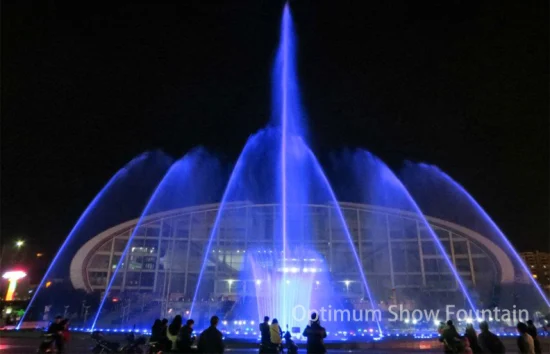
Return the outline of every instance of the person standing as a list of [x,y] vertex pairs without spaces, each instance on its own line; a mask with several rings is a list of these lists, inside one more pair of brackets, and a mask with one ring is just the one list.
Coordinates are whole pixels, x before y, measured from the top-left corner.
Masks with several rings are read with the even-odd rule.
[[219,318],[217,316],[213,316],[210,320],[210,327],[201,333],[199,340],[198,346],[198,350],[200,353],[215,354],[222,354],[224,351],[223,334],[216,328],[219,322]]
[[535,354],[534,343],[533,339],[527,332],[528,329],[526,324],[520,321],[517,325],[517,329],[519,333],[517,340],[518,349],[521,354]]
[[444,343],[445,347],[445,353],[455,353],[463,351],[463,344],[461,341],[461,337],[458,333],[451,319],[446,324],[445,328],[443,330],[439,340]]
[[496,354],[505,354],[505,347],[501,340],[493,333],[489,330],[489,326],[487,322],[483,321],[479,325],[481,333],[478,336],[478,343],[483,353]]
[[192,353],[193,351],[191,347],[193,343],[193,338],[192,334],[193,332],[194,320],[190,319],[187,320],[185,325],[181,328],[179,336],[178,346],[178,350],[182,353]]
[[465,332],[465,336],[467,339],[469,343],[469,345],[473,354],[477,354],[482,353],[482,351],[478,343],[477,333],[476,332],[472,324],[467,324]]
[[168,327],[166,333],[166,335],[171,344],[170,350],[175,351],[177,350],[177,342],[179,333],[182,326],[182,316],[180,315],[176,315],[169,326]]
[[311,318],[310,324],[305,328],[302,335],[307,338],[307,354],[322,354],[326,353],[326,349],[324,345],[324,339],[327,336],[325,328],[321,326],[320,321],[316,313],[312,313]]
[[270,342],[273,344],[278,345],[282,344],[282,331],[278,323],[278,320],[274,318],[270,326]]
[[270,338],[270,326],[269,322],[270,318],[266,316],[265,315],[263,323],[260,324],[259,327],[261,335],[261,343],[265,345],[269,345],[271,343]]
[[57,352],[59,353],[63,353],[64,351],[64,339],[63,337],[64,325],[62,316],[57,316],[51,324],[48,329],[47,333],[52,335],[54,339],[55,344],[57,348]]
[[535,353],[537,354],[541,354],[542,353],[542,349],[538,337],[538,333],[537,329],[532,320],[528,320],[527,323],[527,333],[533,338],[534,344]]

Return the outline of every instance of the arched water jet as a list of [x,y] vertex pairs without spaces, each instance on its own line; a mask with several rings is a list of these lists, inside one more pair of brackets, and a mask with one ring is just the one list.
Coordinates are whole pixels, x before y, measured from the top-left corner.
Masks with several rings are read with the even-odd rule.
[[[404,185],[390,169],[383,162],[366,151],[359,150],[352,153],[352,160],[351,165],[355,170],[353,174],[358,176],[356,184],[359,188],[366,187],[362,192],[363,196],[361,202],[375,205],[379,205],[400,210],[409,211],[415,214],[417,219],[421,222],[421,227],[427,231],[431,239],[437,247],[438,255],[444,259],[447,268],[452,274],[471,310],[476,311],[477,307],[468,291],[468,289],[459,273],[450,256],[436,233],[427,221],[423,212]],[[390,250],[390,265],[394,266],[395,261],[391,261],[391,248]],[[396,286],[392,283],[392,287]]]
[[203,275],[205,270],[212,246],[212,243],[215,237],[224,209],[229,197],[234,190],[243,187],[238,185],[239,180],[237,178],[240,174],[247,157],[249,153],[257,148],[259,141],[266,132],[262,131],[249,138],[231,173],[224,192],[222,196],[219,209],[217,213],[213,224],[211,233],[209,235],[199,273],[195,290],[193,296],[190,311],[190,316],[192,316],[195,310],[195,306],[202,283]]
[[[373,310],[377,307],[366,277],[361,260],[360,260],[351,235],[348,228],[343,214],[339,206],[338,201],[325,174],[312,151],[306,147],[308,154],[317,174],[321,179],[325,186],[326,190],[329,194],[330,198],[330,203],[333,204],[338,216],[351,250],[353,254],[356,265],[359,272],[361,281]],[[383,335],[383,331],[379,320],[375,318],[380,335]]]
[[[550,309],[550,301],[538,283],[533,277],[531,272],[510,241],[478,202],[467,192],[465,188],[444,172],[437,167],[423,163],[419,164],[408,163],[402,171],[405,183],[410,186],[416,199],[435,215],[440,212],[441,216],[477,230],[494,242],[513,258],[514,265],[519,273],[515,278],[526,278],[549,311]],[[536,307],[531,294],[524,294],[529,299],[521,299],[522,307]],[[433,198],[437,198],[438,210],[434,207],[432,199],[422,193],[422,189],[430,189]],[[509,307],[513,304],[519,306],[517,298],[509,299]],[[451,208],[456,212],[450,213]]]
[[[118,276],[121,268],[128,268],[131,261],[129,251],[140,229],[144,225],[149,215],[174,208],[207,203],[213,201],[208,198],[216,199],[204,190],[215,190],[215,179],[219,174],[219,165],[204,150],[196,149],[183,157],[172,165],[156,188],[145,207],[135,227],[132,231],[124,247],[118,263],[113,266],[114,270],[92,323],[92,331],[96,326],[107,299],[111,294],[111,290],[116,280],[122,280]],[[168,295],[170,290],[171,276],[166,281],[166,274],[164,283],[168,283]],[[173,249],[176,237],[173,236],[172,249]],[[173,267],[173,257],[169,264]],[[162,250],[158,249],[159,255]]]
[[[71,251],[67,249],[80,247],[87,239],[82,240],[77,238],[81,233],[88,237],[86,228],[98,227],[94,223],[103,223],[109,219],[111,213],[102,209],[110,204],[112,198],[123,200],[123,203],[128,201],[123,199],[128,196],[123,194],[122,198],[116,198],[119,193],[125,194],[126,188],[131,188],[132,183],[128,183],[129,179],[133,179],[140,169],[145,167],[149,168],[150,174],[148,178],[142,178],[140,181],[140,188],[147,190],[150,184],[156,184],[155,173],[165,171],[171,163],[171,159],[162,153],[158,152],[148,152],[140,155],[128,162],[125,166],[115,173],[93,199],[81,215],[58,250],[41,280],[16,328],[20,329],[27,315],[44,288],[46,281],[52,277],[53,273],[60,270],[55,268],[63,257],[72,257]],[[71,261],[66,259],[61,262],[66,264]],[[63,265],[63,269],[66,273],[67,267]],[[57,275],[64,278],[67,275]]]

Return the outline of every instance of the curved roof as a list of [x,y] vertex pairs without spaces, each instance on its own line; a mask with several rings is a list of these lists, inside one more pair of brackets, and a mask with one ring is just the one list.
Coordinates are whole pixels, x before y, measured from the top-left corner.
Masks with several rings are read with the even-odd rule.
[[[120,235],[130,231],[138,225],[199,211],[218,211],[220,204],[216,203],[171,210],[150,215],[143,218],[137,218],[112,227],[102,232],[91,239],[80,248],[73,258],[70,267],[70,277],[74,288],[91,289],[86,281],[87,277],[85,266],[97,250],[105,243]],[[513,264],[509,256],[494,242],[473,230],[451,222],[428,216],[424,216],[430,225],[449,230],[466,238],[490,253],[498,265],[500,273],[500,283],[511,283],[515,281],[515,273]],[[354,203],[339,202],[341,208],[349,208],[399,216],[414,219],[419,219],[417,214],[413,212],[371,205]],[[234,208],[246,206],[267,206],[276,204],[253,204],[246,202],[226,203],[225,208]],[[311,204],[312,207],[329,207],[331,204]]]

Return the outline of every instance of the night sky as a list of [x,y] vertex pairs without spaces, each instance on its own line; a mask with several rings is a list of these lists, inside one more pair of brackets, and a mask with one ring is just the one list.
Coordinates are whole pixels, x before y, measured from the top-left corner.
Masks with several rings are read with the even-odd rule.
[[[56,249],[95,194],[120,167],[140,153],[157,147],[176,157],[199,145],[234,161],[250,135],[270,121],[270,73],[277,44],[282,1],[255,1],[243,2],[180,1],[177,5],[124,5],[114,1],[105,6],[95,3],[2,2],[1,232],[3,242],[23,236],[45,250]],[[469,190],[520,250],[549,249],[549,180],[548,3],[524,4],[520,2],[446,1],[423,2],[405,1],[356,1],[351,4],[299,0],[291,3],[299,45],[298,61],[302,95],[310,132],[310,143],[319,156],[344,147],[363,147],[379,156],[397,172],[405,159],[438,165]]]

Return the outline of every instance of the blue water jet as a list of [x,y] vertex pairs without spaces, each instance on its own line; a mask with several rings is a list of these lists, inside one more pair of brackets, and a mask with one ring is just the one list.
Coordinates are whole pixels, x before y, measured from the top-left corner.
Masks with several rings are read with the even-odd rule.
[[453,179],[447,174],[435,166],[433,166],[426,164],[418,164],[418,167],[434,177],[438,177],[453,190],[458,194],[464,197],[481,217],[486,224],[496,233],[511,255],[512,255],[524,274],[529,280],[537,291],[541,298],[550,310],[550,301],[536,280],[534,279],[530,270],[503,232],[476,200],[467,192],[465,188]]
[[237,184],[238,178],[245,163],[247,156],[258,147],[258,144],[264,133],[265,132],[261,132],[249,138],[235,165],[227,183],[225,190],[221,199],[220,206],[213,225],[212,230],[209,236],[200,270],[198,276],[197,285],[194,292],[190,312],[190,316],[192,316],[194,312],[195,306],[201,285],[204,272],[210,252],[213,240],[214,240],[223,211],[230,195],[234,189],[240,186]]
[[152,156],[152,153],[144,153],[133,159],[122,168],[114,174],[94,198],[81,215],[60,247],[50,264],[34,293],[29,303],[25,312],[15,328],[19,330],[28,313],[43,288],[45,283],[50,276],[53,270],[61,256],[64,255],[66,249],[85,224],[92,212],[96,210],[96,208],[104,202],[105,197],[113,187],[117,183],[135,169],[137,165],[143,162]]
[[[375,308],[376,303],[373,297],[362,265],[358,255],[351,235],[348,228],[343,214],[338,204],[338,201],[326,176],[312,151],[308,147],[307,151],[318,175],[320,176],[322,181],[325,185],[326,189],[330,195],[330,201],[334,206],[344,230],[348,242],[351,249],[364,287],[367,293],[367,295],[373,309]],[[377,318],[376,321],[380,335],[383,335],[383,331]]]
[[[449,269],[452,273],[470,307],[473,311],[477,311],[477,308],[470,296],[468,290],[461,277],[445,249],[441,241],[427,221],[423,212],[399,178],[380,160],[369,153],[360,149],[357,153],[363,156],[368,163],[375,165],[376,171],[379,174],[377,183],[383,182],[388,185],[397,187],[400,192],[400,198],[404,198],[411,209],[418,216],[429,233],[432,239],[436,245],[441,255],[444,259]],[[388,187],[382,184],[370,186],[376,188],[384,193],[388,193]],[[388,200],[388,194],[381,194],[385,200],[379,201],[383,204],[391,205],[391,200]],[[361,161],[362,157],[358,160]]]
[[201,183],[213,187],[212,181],[206,172],[210,171],[211,165],[207,162],[210,158],[204,150],[200,149],[195,149],[176,162],[172,165],[156,188],[142,212],[138,222],[132,232],[125,246],[119,261],[110,279],[99,307],[92,323],[91,329],[94,330],[102,310],[109,295],[112,287],[121,267],[126,266],[125,262],[129,250],[140,227],[148,215],[162,211],[167,209],[174,208],[175,204],[180,207],[204,203],[202,194],[205,188],[200,188]]

